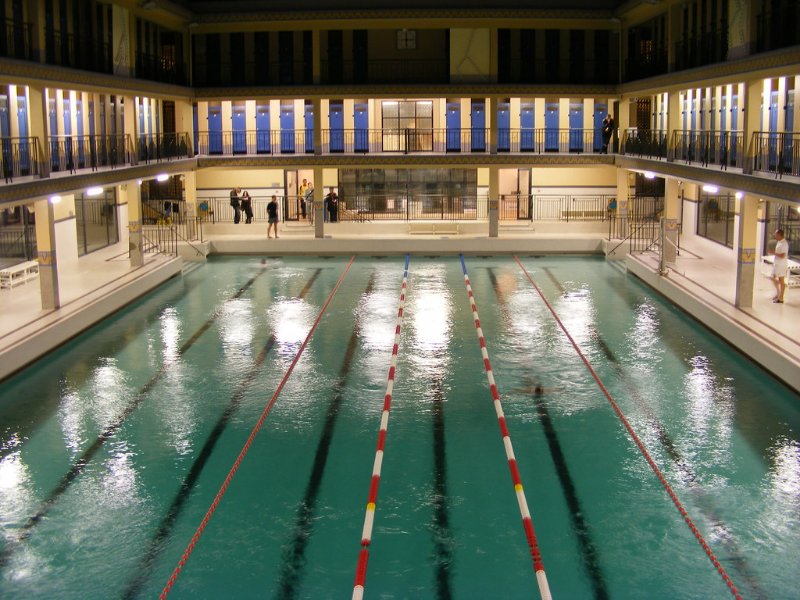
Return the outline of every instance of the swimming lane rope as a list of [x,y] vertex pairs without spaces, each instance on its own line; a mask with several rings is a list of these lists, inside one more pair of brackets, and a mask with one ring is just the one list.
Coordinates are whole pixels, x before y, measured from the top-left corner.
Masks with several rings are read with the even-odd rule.
[[529,273],[522,264],[518,257],[514,256],[515,260],[553,316],[555,320],[585,365],[633,440],[648,463],[681,515],[683,519],[735,598],[741,600],[742,596],[693,521],[643,443],[597,374],[580,348],[566,328],[555,311]]
[[551,600],[551,595],[539,547],[521,480],[511,441],[498,391],[495,382],[485,340],[480,323],[478,312],[463,255],[460,257],[468,298],[470,302],[474,321],[492,397],[505,448],[506,454],[527,540],[532,557],[540,593],[542,600]]
[[245,456],[291,374],[323,316],[354,261],[356,256],[352,256],[320,311],[290,365],[268,403],[262,412],[230,470],[201,522],[183,553],[177,565],[170,576],[159,597],[161,600],[165,599],[174,585],[182,569],[188,560],[201,536],[218,506]]
[[386,436],[399,348],[400,334],[404,313],[405,296],[407,288],[409,257],[408,253],[405,258],[405,263],[397,314],[394,343],[393,344],[383,409],[381,416],[376,453],[374,461],[362,534],[352,599],[361,600],[364,594],[364,587],[372,532]]

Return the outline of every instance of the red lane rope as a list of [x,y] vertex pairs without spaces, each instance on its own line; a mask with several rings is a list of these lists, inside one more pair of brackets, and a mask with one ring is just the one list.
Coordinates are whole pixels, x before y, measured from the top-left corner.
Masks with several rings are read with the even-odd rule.
[[502,435],[509,467],[523,521],[523,526],[532,557],[540,593],[543,600],[551,600],[551,595],[544,568],[539,547],[521,480],[511,441],[498,391],[495,382],[484,337],[481,326],[477,308],[466,267],[463,254],[461,260],[463,275],[471,308],[485,368],[498,421]]
[[578,345],[565,327],[557,314],[529,273],[522,264],[516,254],[514,258],[521,269],[547,307],[600,388],[631,437],[641,452],[681,515],[683,519],[735,598],[741,600],[742,596],[682,504],[641,440],[599,377]]
[[407,254],[405,264],[396,321],[395,336],[392,351],[383,408],[380,425],[377,445],[367,503],[361,541],[361,548],[359,554],[352,598],[356,600],[362,600],[364,593],[364,587],[376,505],[379,484],[393,390],[399,346],[400,334],[404,313],[405,296],[407,287],[409,257]]
[[291,374],[304,350],[348,271],[355,260],[355,256],[352,256],[318,315],[274,393],[257,421],[238,456],[197,529],[164,587],[159,597],[161,600],[165,599],[174,585],[182,569],[185,565],[193,551],[199,539],[217,508],[229,485],[251,445]]

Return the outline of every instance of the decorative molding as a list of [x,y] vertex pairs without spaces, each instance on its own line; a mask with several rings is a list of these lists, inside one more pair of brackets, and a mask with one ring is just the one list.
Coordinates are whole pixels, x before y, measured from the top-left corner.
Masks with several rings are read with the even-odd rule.
[[756,257],[756,252],[754,248],[739,248],[738,255],[738,264],[754,264]]

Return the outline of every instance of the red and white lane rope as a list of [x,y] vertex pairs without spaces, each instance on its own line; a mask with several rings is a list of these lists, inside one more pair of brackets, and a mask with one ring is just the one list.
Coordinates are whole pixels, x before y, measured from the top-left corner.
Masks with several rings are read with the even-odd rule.
[[522,264],[518,257],[514,256],[515,260],[523,272],[547,307],[603,393],[651,468],[696,539],[701,546],[734,597],[741,600],[741,595],[734,583],[685,509],[672,488],[637,434],[599,377],[578,345],[565,327],[557,314],[529,273]]
[[165,599],[174,585],[182,569],[188,560],[199,539],[217,508],[246,454],[281,392],[323,316],[355,259],[353,255],[342,273],[297,352],[293,360],[268,403],[262,412],[240,452],[200,524],[195,532],[159,596],[161,600]]
[[540,593],[542,600],[551,600],[551,595],[544,568],[539,547],[521,480],[518,468],[498,391],[495,382],[485,340],[480,323],[478,312],[466,267],[463,255],[461,255],[461,262],[467,293],[471,308],[485,368],[498,421],[502,435],[508,462],[523,522],[523,526],[532,557]]
[[395,335],[390,362],[387,385],[381,417],[377,446],[373,467],[361,539],[361,547],[359,554],[352,597],[355,600],[362,600],[364,593],[364,587],[375,513],[378,489],[380,481],[382,463],[396,369],[401,329],[404,313],[405,297],[407,286],[409,255],[406,255],[403,277],[396,321]]

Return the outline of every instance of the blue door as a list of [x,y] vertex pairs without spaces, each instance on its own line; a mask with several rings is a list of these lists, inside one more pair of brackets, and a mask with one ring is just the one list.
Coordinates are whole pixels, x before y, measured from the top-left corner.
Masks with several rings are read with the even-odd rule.
[[77,138],[76,142],[77,146],[77,153],[78,167],[81,168],[86,166],[84,130],[84,122],[82,112],[82,100],[78,99],[76,102],[77,126]]
[[329,132],[330,138],[329,151],[339,153],[344,152],[344,130],[343,107],[343,102],[339,100],[330,102],[329,119]]
[[73,155],[72,130],[70,102],[69,98],[65,97],[63,101],[63,109],[62,113],[64,128],[64,153],[67,169],[72,170],[75,168],[74,156]]
[[603,120],[608,113],[608,108],[606,103],[596,103],[593,118],[593,135],[592,148],[593,152],[599,153],[602,148],[602,126]]
[[295,149],[294,114],[294,107],[292,103],[282,103],[280,110],[280,139],[281,143],[280,148],[281,153],[294,153]]
[[791,172],[792,166],[793,146],[792,135],[785,132],[791,132],[794,121],[794,99],[795,95],[791,90],[787,94],[785,113],[785,120],[784,131],[780,133],[783,139],[782,152],[783,153],[782,168],[783,172]]
[[520,151],[533,151],[535,147],[534,142],[535,113],[534,111],[535,107],[533,102],[522,102],[520,114]]
[[208,123],[208,154],[223,154],[222,126],[222,119],[221,106],[217,105],[209,106]]
[[447,102],[446,107],[446,152],[461,152],[461,123],[460,102],[455,102]]
[[198,107],[197,103],[193,103],[193,113],[192,117],[193,121],[193,140],[194,144],[195,154],[199,154],[199,126]]
[[544,148],[545,152],[559,152],[559,104],[555,102],[546,103],[545,118],[545,131]]
[[256,152],[260,154],[271,153],[270,126],[270,112],[269,103],[256,105]]
[[48,101],[48,108],[50,136],[51,170],[52,171],[58,171],[60,163],[60,149],[58,139],[59,133],[57,123],[56,100],[51,97]]
[[20,174],[25,175],[30,174],[30,154],[31,150],[29,140],[29,135],[27,109],[27,97],[23,95],[17,97],[18,117],[18,127],[20,139],[19,152],[19,156]]
[[498,152],[510,152],[510,106],[508,101],[498,102],[498,114],[496,115],[498,127]]
[[232,142],[234,154],[247,154],[246,112],[244,106],[233,108],[232,117]]
[[570,102],[569,115],[569,152],[583,152],[583,102]]
[[314,117],[313,102],[305,102],[304,121],[305,133],[304,137],[305,143],[305,152],[309,154],[314,154]]
[[365,102],[357,102],[354,107],[354,124],[355,128],[354,137],[354,151],[366,153],[369,149],[369,121],[368,104]]
[[471,151],[476,152],[485,152],[486,148],[486,138],[485,129],[486,125],[485,110],[485,100],[473,100],[471,107]]

